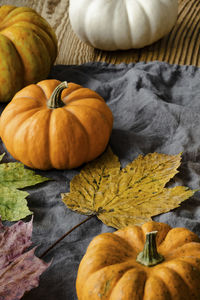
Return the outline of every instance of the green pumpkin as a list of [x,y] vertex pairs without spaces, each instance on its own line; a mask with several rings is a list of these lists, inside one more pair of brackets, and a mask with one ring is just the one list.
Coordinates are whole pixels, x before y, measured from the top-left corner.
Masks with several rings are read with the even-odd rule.
[[39,81],[46,78],[57,55],[57,40],[53,30],[44,18],[43,18],[36,12],[32,9],[27,7],[17,7],[8,5],[0,6],[0,85],[0,102],[7,102],[11,100],[15,93],[25,86]]

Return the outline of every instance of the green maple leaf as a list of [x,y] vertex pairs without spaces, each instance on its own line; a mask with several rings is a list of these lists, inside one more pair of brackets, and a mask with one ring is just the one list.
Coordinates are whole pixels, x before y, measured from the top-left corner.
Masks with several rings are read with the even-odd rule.
[[[39,175],[36,175],[34,171],[27,169],[25,169],[23,164],[16,162],[11,162],[9,163],[1,163],[0,166],[0,215],[2,220],[15,221],[19,220],[33,213],[28,209],[26,197],[30,194],[25,191],[17,190],[19,189],[38,184],[50,179],[43,177]],[[2,161],[4,154],[0,155],[0,162]]]

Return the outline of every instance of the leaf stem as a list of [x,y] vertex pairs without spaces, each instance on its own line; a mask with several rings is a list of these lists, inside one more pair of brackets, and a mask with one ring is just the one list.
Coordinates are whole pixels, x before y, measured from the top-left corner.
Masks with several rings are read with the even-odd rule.
[[48,248],[38,257],[41,258],[42,258],[51,250],[60,242],[73,231],[80,226],[95,216],[96,215],[91,215],[89,216],[85,219],[76,225],[67,232],[57,240]]

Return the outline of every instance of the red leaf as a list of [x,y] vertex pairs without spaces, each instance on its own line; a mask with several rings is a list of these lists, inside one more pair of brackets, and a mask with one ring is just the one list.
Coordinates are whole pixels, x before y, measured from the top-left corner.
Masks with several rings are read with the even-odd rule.
[[0,220],[0,300],[16,300],[21,299],[25,292],[30,290],[35,287],[39,286],[39,276],[47,269],[50,264],[45,263],[40,259],[34,255],[35,248],[31,249],[30,251],[24,252],[32,243],[31,241],[32,229],[32,221],[25,223],[20,221],[10,227],[6,227],[2,225]]

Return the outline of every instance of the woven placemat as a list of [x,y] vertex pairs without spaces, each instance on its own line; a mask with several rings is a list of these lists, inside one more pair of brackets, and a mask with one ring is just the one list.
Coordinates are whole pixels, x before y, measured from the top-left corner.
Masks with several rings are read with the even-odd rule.
[[59,47],[59,51],[56,63],[59,64],[80,64],[91,61],[103,61],[109,63],[126,63],[142,61],[148,62],[156,60],[169,62],[171,64],[189,65],[200,66],[200,58],[199,54],[200,48],[200,0],[179,0],[179,12],[177,22],[171,33],[152,45],[138,50],[134,49],[126,51],[117,51],[113,52],[101,51],[84,44],[76,37],[71,28],[68,13],[69,0],[23,0],[19,1],[13,0],[1,0],[0,5],[7,4],[12,4],[20,6],[28,6],[33,8],[39,12],[51,25],[55,30],[58,39]]
[[200,58],[199,54],[200,44],[200,0],[183,0],[179,2],[179,12],[177,22],[175,26],[169,35],[165,37],[161,40],[153,45],[142,50],[138,53],[138,57],[140,54],[139,60],[143,59],[147,61],[157,60],[162,61],[166,61],[172,64],[191,65],[200,66]]

